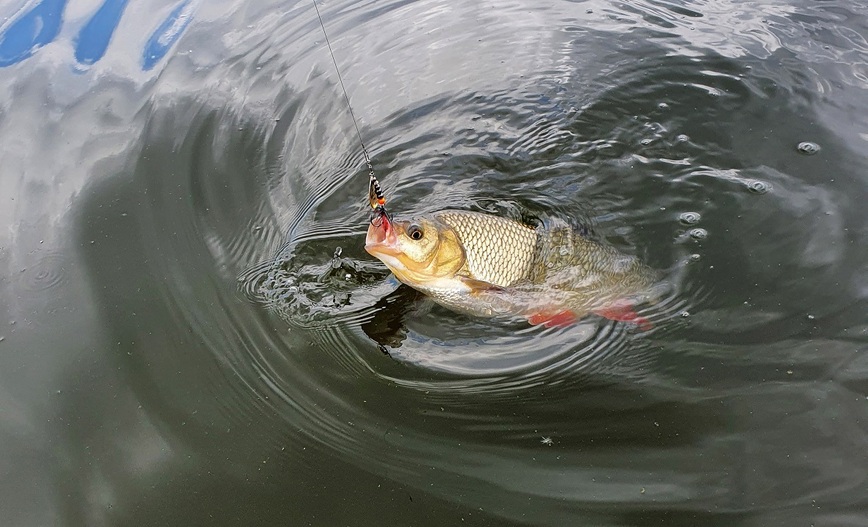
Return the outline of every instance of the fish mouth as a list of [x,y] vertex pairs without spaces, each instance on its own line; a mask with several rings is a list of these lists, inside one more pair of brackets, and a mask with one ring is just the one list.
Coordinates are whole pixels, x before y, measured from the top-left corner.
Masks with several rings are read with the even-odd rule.
[[387,222],[383,222],[380,226],[370,225],[367,232],[365,243],[365,250],[370,254],[379,258],[386,256],[396,257],[401,253],[397,243],[397,235],[393,227]]

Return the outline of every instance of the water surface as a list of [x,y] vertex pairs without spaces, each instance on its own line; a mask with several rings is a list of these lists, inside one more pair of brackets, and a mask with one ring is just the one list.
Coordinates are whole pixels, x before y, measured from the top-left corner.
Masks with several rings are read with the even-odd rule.
[[449,2],[323,2],[320,7],[364,139],[392,208],[402,214],[461,208],[532,221],[564,220],[588,226],[596,238],[644,261],[670,285],[658,303],[642,307],[654,326],[649,332],[591,316],[571,327],[548,329],[474,319],[432,305],[398,283],[365,250],[367,168],[311,2],[68,2],[14,1],[0,9],[0,259],[0,513],[5,525],[763,525],[862,525],[868,505],[868,289],[865,209],[868,133],[868,10],[858,2]]

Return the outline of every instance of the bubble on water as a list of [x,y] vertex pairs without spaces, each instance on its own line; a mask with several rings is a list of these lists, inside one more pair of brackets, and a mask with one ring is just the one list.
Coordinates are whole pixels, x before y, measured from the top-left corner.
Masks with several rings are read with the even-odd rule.
[[815,320],[815,316],[811,314],[808,314],[807,317],[808,320]]
[[798,143],[797,148],[798,152],[807,155],[814,155],[820,151],[820,147],[817,143],[806,141]]
[[684,212],[679,215],[679,221],[686,225],[693,225],[699,222],[701,218],[700,214],[696,212]]
[[770,189],[770,185],[762,181],[757,180],[749,182],[747,185],[748,190],[753,193],[759,194],[763,194],[767,193]]
[[653,141],[651,138],[645,138],[640,141],[640,144],[644,146],[650,145]]
[[708,234],[706,230],[701,228],[697,228],[689,230],[689,236],[696,240],[702,240],[707,238]]
[[694,254],[696,253],[690,255],[688,260],[690,263],[694,263],[699,261],[701,258],[702,257],[698,254]]
[[335,249],[333,256],[333,258],[338,258],[341,256],[342,252],[342,248],[339,246],[338,245]]
[[680,312],[680,316],[683,318],[686,318],[690,316],[690,313],[687,311],[685,310]]
[[662,102],[658,104],[658,109],[663,110],[667,110],[670,108],[668,104],[664,102]]
[[681,142],[688,142],[690,139],[688,135],[686,134],[680,134],[676,137],[676,141]]

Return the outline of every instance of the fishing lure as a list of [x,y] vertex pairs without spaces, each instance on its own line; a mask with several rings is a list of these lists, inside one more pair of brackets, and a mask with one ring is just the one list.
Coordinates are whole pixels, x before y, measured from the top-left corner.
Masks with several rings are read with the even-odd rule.
[[384,226],[388,230],[392,219],[391,214],[386,211],[385,204],[385,199],[379,184],[372,170],[369,175],[370,179],[369,190],[369,203],[372,208],[371,224],[377,227]]

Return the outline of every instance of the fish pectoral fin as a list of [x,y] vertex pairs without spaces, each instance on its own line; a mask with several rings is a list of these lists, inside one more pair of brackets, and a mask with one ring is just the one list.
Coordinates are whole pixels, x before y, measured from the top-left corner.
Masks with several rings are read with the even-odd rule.
[[527,316],[528,322],[532,325],[543,325],[548,328],[557,327],[565,327],[573,324],[579,319],[574,312],[567,310],[558,312],[554,311],[547,311],[531,314]]
[[653,326],[648,319],[639,315],[634,311],[632,303],[615,303],[592,312],[607,319],[622,322],[628,322],[634,324],[644,331],[650,330]]
[[505,291],[503,287],[484,281],[468,277],[459,277],[460,281],[474,292],[480,292],[484,291],[489,292],[500,292]]

